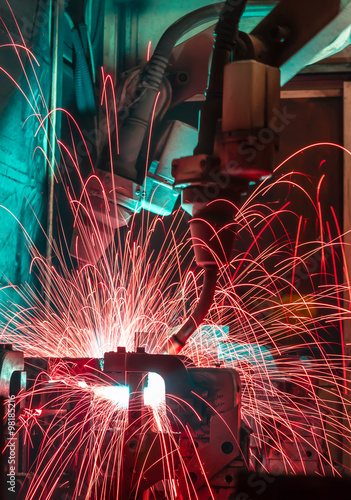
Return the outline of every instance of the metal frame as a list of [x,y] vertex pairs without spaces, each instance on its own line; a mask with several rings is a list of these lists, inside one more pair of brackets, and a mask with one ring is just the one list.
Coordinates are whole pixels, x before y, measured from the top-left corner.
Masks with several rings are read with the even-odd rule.
[[[51,0],[50,5],[50,12],[51,22],[49,35],[50,40],[52,67],[52,81],[50,97],[50,104],[49,109],[54,110],[60,107],[62,100],[63,55],[63,29],[64,9],[65,4],[64,0]],[[52,252],[51,243],[53,235],[54,190],[55,179],[54,176],[54,169],[59,159],[60,151],[56,140],[60,137],[61,125],[61,117],[59,113],[55,112],[50,115],[48,134],[48,159],[47,167],[48,189],[48,207],[47,212],[48,216],[47,231],[47,241],[46,256],[49,263],[52,257]]]

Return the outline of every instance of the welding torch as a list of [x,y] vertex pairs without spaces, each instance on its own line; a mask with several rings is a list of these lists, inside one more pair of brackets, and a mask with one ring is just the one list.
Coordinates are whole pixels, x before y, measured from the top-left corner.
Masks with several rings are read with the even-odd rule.
[[[198,142],[193,155],[173,160],[170,175],[174,180],[172,186],[181,196],[181,207],[191,216],[190,223],[191,240],[197,265],[203,268],[203,283],[200,297],[193,311],[181,328],[166,342],[161,351],[177,355],[191,336],[204,320],[213,302],[219,270],[230,263],[236,235],[235,219],[240,206],[242,194],[246,192],[249,184],[271,175],[276,141],[272,141],[263,150],[258,151],[254,162],[250,162],[240,152],[240,145],[262,127],[269,127],[271,109],[278,106],[280,88],[279,69],[257,62],[257,51],[261,50],[261,42],[239,32],[239,22],[248,0],[227,0],[226,2],[207,6],[188,14],[169,27],[159,41],[151,58],[139,75],[135,93],[136,98],[119,130],[119,153],[113,162],[114,188],[114,198],[110,203],[110,220],[117,228],[126,224],[134,211],[142,207],[157,213],[171,213],[171,204],[168,212],[164,210],[166,198],[174,195],[166,194],[156,208],[154,200],[162,187],[162,175],[154,183],[154,173],[150,180],[157,186],[151,192],[152,203],[143,206],[140,193],[148,191],[145,187],[149,175],[145,168],[145,149],[157,98],[166,78],[166,71],[172,51],[177,41],[185,34],[196,27],[219,17],[214,33],[215,37],[205,101],[201,109]],[[110,176],[109,147],[108,154],[100,158],[97,171],[104,186]],[[101,208],[101,200],[97,199],[96,218],[100,217],[99,224],[104,224],[104,214]],[[110,186],[106,185],[106,192],[110,191]]]

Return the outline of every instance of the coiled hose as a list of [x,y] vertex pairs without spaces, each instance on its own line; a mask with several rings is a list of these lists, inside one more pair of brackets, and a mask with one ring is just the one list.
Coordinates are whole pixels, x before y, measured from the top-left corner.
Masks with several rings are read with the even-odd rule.
[[76,27],[71,28],[71,36],[75,57],[74,74],[76,99],[77,107],[80,113],[92,115],[96,113],[96,106],[92,78],[87,59],[88,47],[88,33],[86,24],[83,23]]

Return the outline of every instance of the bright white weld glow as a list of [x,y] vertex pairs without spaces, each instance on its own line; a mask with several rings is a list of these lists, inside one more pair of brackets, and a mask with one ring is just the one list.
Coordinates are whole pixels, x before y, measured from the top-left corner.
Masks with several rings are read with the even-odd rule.
[[153,372],[148,372],[148,381],[147,386],[144,390],[144,405],[148,405],[154,409],[157,409],[160,405],[165,404],[165,396],[166,392],[164,379],[158,374]]
[[102,397],[111,401],[115,403],[119,407],[127,409],[129,405],[130,388],[127,386],[117,385],[119,386],[98,386],[94,387],[94,391],[95,395]]

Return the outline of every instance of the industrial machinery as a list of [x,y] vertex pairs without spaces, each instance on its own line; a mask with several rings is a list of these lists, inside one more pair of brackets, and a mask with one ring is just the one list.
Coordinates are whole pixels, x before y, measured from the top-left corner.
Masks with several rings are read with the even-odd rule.
[[[72,498],[78,476],[83,476],[82,488],[75,498],[129,499],[167,498],[228,500],[236,497],[236,478],[239,471],[248,467],[250,450],[260,445],[249,437],[252,430],[240,420],[241,389],[238,371],[224,367],[198,368],[179,354],[190,337],[202,323],[211,305],[215,291],[218,269],[230,263],[236,234],[235,217],[248,186],[271,175],[281,127],[289,116],[279,109],[280,85],[296,73],[350,23],[351,2],[309,0],[309,10],[305,9],[306,1],[281,0],[267,17],[250,33],[239,32],[239,22],[247,2],[228,0],[220,4],[211,4],[184,16],[165,32],[146,65],[127,72],[116,89],[118,100],[118,145],[107,138],[97,160],[95,179],[87,187],[92,209],[84,227],[76,228],[72,241],[71,253],[80,262],[95,263],[114,238],[113,230],[126,225],[134,213],[143,209],[162,215],[171,215],[180,194],[182,207],[190,216],[191,237],[197,265],[205,270],[201,297],[185,323],[170,335],[160,354],[150,354],[141,348],[131,353],[120,347],[116,352],[106,352],[103,359],[76,359],[32,358],[3,344],[0,356],[0,394],[3,399],[41,383],[38,399],[31,407],[29,439],[23,426],[17,440],[19,461],[14,475],[20,484],[20,498],[25,498],[47,436],[51,438],[53,460],[60,461],[62,474],[58,483],[50,479],[33,490],[33,498],[43,498],[55,489],[52,499]],[[94,387],[128,387],[125,420],[115,425],[125,426],[119,452],[123,454],[122,471],[109,464],[100,469],[103,480],[95,482],[94,491],[89,490],[89,482],[79,466],[86,461],[76,435],[59,456],[60,443],[69,441],[72,429],[65,421],[67,414],[84,431],[93,427],[93,423],[85,420],[85,405],[74,393],[66,397],[66,403],[57,410],[56,403],[65,391],[61,376],[62,364],[74,375],[83,390],[94,379]],[[188,72],[183,69],[195,56],[192,52],[196,37],[185,42],[182,51],[174,45],[191,29],[218,18],[205,101],[201,110],[199,133],[187,124],[178,120],[162,122],[166,109],[202,91],[205,74],[197,82],[186,85]],[[83,15],[70,1],[67,9],[75,54],[75,74],[77,87],[84,90],[79,96],[77,107],[80,113],[93,114],[95,105]],[[169,426],[167,432],[160,426],[144,393],[151,373],[160,375],[165,383],[164,418]],[[285,452],[294,455],[296,463],[305,462],[307,469],[318,470],[318,459],[307,449],[304,459],[300,450],[292,443]],[[102,245],[95,253],[84,241],[92,218],[100,228]],[[267,453],[263,469],[271,471],[283,461],[272,447]],[[28,399],[19,397],[17,404],[17,420],[28,418]],[[99,446],[103,456],[116,429],[110,426]],[[38,380],[42,371],[56,374],[49,380]],[[179,158],[177,153],[180,143],[189,155]],[[173,464],[165,475],[165,454]],[[323,451],[325,445],[321,437],[316,435],[317,446]],[[108,207],[101,198],[100,185],[107,194]],[[208,61],[212,47],[203,47]],[[111,149],[118,149],[118,154],[111,159]],[[154,125],[157,130],[151,142],[150,135]],[[178,493],[170,494],[175,483]],[[307,392],[298,396],[308,398]],[[55,434],[60,426],[64,431]]]
[[[179,353],[187,340],[201,323],[210,308],[216,284],[218,266],[224,265],[230,261],[235,239],[235,215],[240,206],[242,194],[246,192],[249,185],[270,176],[274,165],[274,154],[277,147],[279,132],[290,118],[286,110],[279,111],[280,83],[287,80],[313,58],[321,48],[318,41],[322,27],[324,40],[334,41],[340,29],[349,27],[349,4],[342,9],[340,2],[327,2],[321,9],[322,17],[316,16],[311,2],[309,13],[301,18],[299,5],[282,0],[263,21],[249,34],[240,32],[238,26],[247,1],[209,5],[183,17],[166,30],[145,67],[129,73],[115,94],[121,97],[119,105],[118,145],[112,144],[110,136],[98,159],[96,171],[98,179],[87,186],[95,221],[99,224],[102,244],[92,252],[86,241],[91,222],[87,216],[85,229],[77,230],[72,239],[72,254],[82,261],[95,262],[114,236],[106,226],[119,227],[126,225],[132,214],[143,209],[162,215],[171,214],[180,193],[182,207],[191,217],[189,224],[197,265],[204,268],[204,284],[200,301],[187,322],[169,341],[165,348],[165,352]],[[195,132],[184,123],[177,122],[162,124],[162,116],[172,104],[172,75],[182,72],[181,62],[189,64],[185,52],[192,49],[191,42],[186,46],[179,57],[170,63],[175,45],[180,38],[193,28],[218,17],[205,101],[201,109],[198,140],[192,157],[190,151]],[[176,103],[201,91],[201,82],[198,89],[193,83],[191,89],[180,90],[176,88]],[[150,147],[151,131],[156,120],[161,124],[161,136],[155,139],[154,152]],[[179,159],[172,157],[181,146],[183,151],[189,148],[189,155]],[[99,185],[108,193],[108,206],[103,202]],[[118,150],[118,154],[111,160],[111,150]],[[279,68],[283,71],[281,78]]]
[[[32,358],[4,344],[1,353],[1,396],[16,407],[16,420],[9,414],[8,439],[14,439],[17,459],[7,473],[7,482],[17,492],[19,500],[32,494],[41,499],[50,494],[53,499],[76,498],[136,499],[161,498],[206,499],[210,496],[219,500],[231,499],[238,493],[237,483],[241,473],[247,471],[254,455],[257,461],[253,464],[259,479],[268,477],[267,483],[283,473],[286,453],[297,471],[304,469],[307,473],[328,472],[318,457],[326,448],[318,418],[311,419],[309,423],[314,432],[307,428],[301,443],[295,441],[292,420],[280,430],[285,437],[283,446],[279,453],[274,445],[262,447],[258,438],[250,435],[255,430],[241,420],[241,399],[243,391],[251,391],[250,386],[242,386],[238,371],[224,366],[209,368],[195,367],[191,361],[183,356],[146,353],[144,348],[138,348],[136,352],[126,352],[125,348],[119,347],[116,352],[106,352],[103,359],[67,358]],[[275,373],[275,385],[284,393],[305,401],[310,406],[308,387],[289,387],[289,375]],[[90,454],[94,451],[95,460],[101,461],[99,477],[92,484]],[[106,461],[111,444],[121,460]],[[306,419],[302,416],[293,422],[297,427],[306,426]],[[254,396],[264,401],[267,396],[262,386],[262,393]],[[238,370],[242,369],[242,362],[249,365],[251,361],[238,361]],[[258,347],[265,357],[270,354]],[[11,401],[15,394],[19,395],[17,401]],[[307,363],[296,358],[295,363]],[[222,359],[226,348],[222,345]],[[254,374],[255,367],[251,364],[250,368]],[[267,471],[274,475],[270,480]],[[78,480],[79,494],[75,489]],[[49,463],[51,474],[46,471]],[[26,389],[26,397],[20,395]]]
[[[22,387],[27,374],[29,386],[33,385],[40,372],[44,369],[55,372],[55,366],[66,361],[72,374],[79,377],[81,386],[93,376],[100,380],[101,387],[110,388],[112,383],[130,387],[129,404],[127,395],[128,414],[121,451],[123,455],[123,471],[118,479],[118,470],[104,470],[105,479],[99,485],[102,498],[107,477],[109,481],[106,498],[148,498],[147,491],[151,486],[160,484],[162,491],[165,474],[160,462],[164,459],[165,447],[173,463],[172,470],[176,475],[167,479],[168,483],[177,480],[183,498],[192,498],[196,493],[199,498],[208,498],[207,476],[211,478],[211,486],[217,493],[217,498],[227,498],[228,489],[232,489],[236,473],[247,459],[248,432],[240,428],[240,381],[236,371],[228,369],[202,369],[191,366],[186,367],[186,361],[179,356],[149,355],[140,348],[136,353],[126,353],[124,347],[104,355],[102,370],[100,360],[78,358],[68,360],[27,358],[23,360],[23,353],[12,351],[10,346],[5,346],[2,355],[2,394],[14,391],[14,386],[22,378]],[[76,420],[84,420],[84,406],[81,402],[81,410],[77,412],[77,401],[74,397],[68,398],[65,406],[60,406],[60,419],[56,408],[59,390],[64,390],[58,376],[58,380],[47,380],[41,391],[42,396],[36,399],[38,425],[32,429],[31,438],[34,445],[29,454],[26,446],[20,446],[20,459],[16,473],[17,482],[23,481],[22,491],[23,497],[31,479],[31,471],[40,453],[42,434],[55,432],[55,428],[68,412],[74,412]],[[145,401],[145,386],[149,372],[162,376],[165,386],[164,392],[169,428],[161,441],[156,423],[148,424],[152,403]],[[70,446],[77,447],[78,463],[69,465],[62,475],[54,498],[62,498],[74,489],[75,478],[79,471],[79,460],[84,460],[79,451],[78,435]],[[70,425],[57,439],[63,442],[68,439],[71,429]],[[26,402],[20,404],[19,418],[26,418]],[[63,448],[62,454],[54,458],[64,463],[68,450]],[[101,453],[108,447],[109,434],[106,434]],[[26,442],[25,429],[22,435],[18,435],[17,442]],[[193,443],[198,453],[193,455]],[[7,378],[7,386],[5,386],[5,370]],[[182,455],[175,453],[178,447]],[[187,426],[191,428],[191,433],[186,431]],[[56,441],[55,446],[60,448],[60,443]],[[50,489],[50,480],[46,488]],[[111,433],[117,430],[112,428]]]

